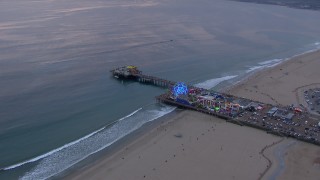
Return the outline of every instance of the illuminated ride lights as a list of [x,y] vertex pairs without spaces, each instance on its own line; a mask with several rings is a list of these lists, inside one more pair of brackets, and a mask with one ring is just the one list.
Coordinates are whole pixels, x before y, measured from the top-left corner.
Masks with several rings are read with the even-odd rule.
[[180,82],[178,83],[176,83],[173,89],[173,92],[176,97],[183,94],[183,95],[187,95],[188,91],[188,89],[186,85],[184,83]]

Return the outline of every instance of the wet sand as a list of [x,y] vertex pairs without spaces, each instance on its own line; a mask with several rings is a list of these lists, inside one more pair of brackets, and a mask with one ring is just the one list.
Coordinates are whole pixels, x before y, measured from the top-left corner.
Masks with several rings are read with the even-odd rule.
[[[272,135],[256,129],[238,126],[207,115],[191,111],[183,111],[151,129],[133,139],[131,143],[126,144],[114,153],[102,157],[85,168],[77,170],[65,178],[72,179],[197,179],[267,179],[271,177],[278,179],[317,179],[320,174],[320,165],[316,164],[320,157],[320,151],[318,146]],[[320,70],[320,50],[296,57],[271,69],[263,70],[227,91],[232,94],[273,104],[292,104],[303,103],[300,93],[303,92],[303,88],[320,85]],[[283,167],[281,169],[281,163],[276,154],[280,146],[295,142],[284,150]]]

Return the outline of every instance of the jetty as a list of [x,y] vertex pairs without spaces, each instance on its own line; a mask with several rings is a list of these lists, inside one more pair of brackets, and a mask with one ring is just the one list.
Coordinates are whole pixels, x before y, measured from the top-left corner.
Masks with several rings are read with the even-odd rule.
[[122,67],[111,70],[111,72],[115,78],[120,79],[129,79],[137,81],[141,83],[147,84],[151,84],[153,85],[162,87],[167,88],[174,86],[176,82],[170,81],[165,79],[159,78],[152,76],[141,74],[143,73],[139,70],[138,70],[136,66],[124,66],[126,67]]
[[179,82],[176,82],[153,76],[144,74],[135,66],[124,66],[111,70],[113,77],[117,79],[123,79],[136,81],[140,83],[153,85],[169,89],[169,91],[156,97],[157,101],[167,104],[182,108],[196,111],[218,117],[232,123],[242,126],[247,126],[259,129],[278,136],[287,137],[291,137],[303,141],[317,145],[320,145],[320,120],[319,116],[315,117],[302,107],[297,107],[293,105],[283,106],[285,105],[273,105],[227,94],[197,87]]

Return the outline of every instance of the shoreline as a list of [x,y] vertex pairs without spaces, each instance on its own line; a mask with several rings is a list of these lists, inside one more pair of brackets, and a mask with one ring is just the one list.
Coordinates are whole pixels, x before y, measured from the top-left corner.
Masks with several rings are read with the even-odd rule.
[[[316,49],[318,50],[308,51],[305,53],[300,54],[292,56],[292,58],[285,60],[277,65],[270,68],[265,68],[253,73],[254,74],[249,75],[245,78],[229,88],[224,89],[224,92],[231,94],[238,90],[243,88],[248,82],[254,80],[252,79],[257,79],[257,77],[260,77],[265,74],[270,74],[271,71],[278,68],[283,69],[282,67],[284,67],[289,64],[298,59],[303,58],[310,55],[320,53],[320,49]],[[275,99],[269,95],[269,97],[272,101],[271,102],[271,105],[273,101],[277,103],[278,103]],[[279,103],[285,105],[289,105],[291,104],[285,103]],[[312,84],[308,84],[301,87],[306,87]],[[268,96],[266,93],[265,96]],[[320,84],[320,81],[319,83],[316,84]],[[266,103],[268,102],[263,102]],[[261,101],[260,99],[259,101]]]
[[[220,88],[231,88],[231,85],[244,81],[246,76],[254,77],[257,73],[296,55],[320,48],[320,23],[315,19],[320,19],[320,12],[294,9],[281,6],[271,6],[259,4],[220,0],[214,1],[102,1],[98,0],[88,2],[72,1],[12,1],[4,0],[0,27],[2,34],[0,46],[3,53],[1,58],[2,68],[0,80],[3,85],[1,91],[2,104],[0,133],[1,155],[0,179],[62,179],[70,174],[87,174],[86,179],[173,179],[256,179],[258,172],[263,172],[268,162],[259,153],[263,147],[278,140],[273,134],[265,135],[265,131],[224,123],[215,123],[213,132],[212,124],[221,120],[194,112],[174,110],[174,107],[156,103],[155,96],[170,93],[170,90],[136,82],[117,80],[112,74],[112,69],[122,67],[133,70],[135,65],[144,74],[190,85],[200,84],[213,91],[221,92]],[[243,125],[257,125],[261,127],[272,128],[262,122],[262,117],[272,105],[266,102],[267,107],[255,119],[249,112],[233,122]],[[233,104],[219,103],[220,109],[208,107],[208,112],[213,111],[225,114],[231,109],[235,110],[237,105],[248,104],[246,100],[236,99],[241,96],[227,96],[223,101],[235,100]],[[274,104],[283,102],[277,98],[286,97],[285,93],[274,94],[260,91],[262,87],[254,88],[252,84],[247,89],[257,93],[251,95],[266,99]],[[306,135],[303,127],[297,127],[300,136],[320,143],[320,130],[314,137],[313,128]],[[199,94],[190,97],[190,102],[217,104],[220,95],[208,92],[213,97],[210,101],[200,100]],[[291,148],[287,161],[292,164],[290,157],[296,157],[303,152],[298,148]],[[304,98],[302,83],[294,94],[286,90],[290,95],[284,102],[297,95]],[[153,129],[164,126],[167,121],[174,122],[167,125],[167,132],[164,128],[151,134]],[[317,104],[310,90],[307,95],[312,104]],[[285,128],[275,130],[283,131],[292,125],[286,123]],[[302,117],[298,124],[303,125],[306,119]],[[144,158],[139,159],[136,152],[141,152]],[[308,167],[308,159],[297,159],[305,163]],[[275,81],[270,84],[270,88],[280,81]],[[275,86],[275,92],[282,90]],[[187,147],[184,152],[181,144]],[[291,79],[290,84],[297,82]],[[315,124],[312,118],[309,123]],[[161,126],[162,119],[166,122]]]
[[[115,143],[115,145],[111,145],[112,147],[105,149],[94,155],[92,155],[96,157],[87,159],[95,159],[88,163],[88,160],[85,160],[78,164],[86,164],[79,168],[78,165],[76,165],[60,175],[55,176],[58,177],[63,177],[68,179],[72,179],[76,177],[78,178],[80,177],[76,175],[83,170],[87,170],[87,168],[92,170],[96,166],[103,161],[100,159],[112,159],[112,157],[117,156],[120,152],[115,151],[122,151],[125,147],[136,143],[139,139],[143,138],[145,133],[150,133],[156,129],[154,128],[159,128],[164,122],[168,123],[172,122],[173,117],[177,115],[177,110],[172,111],[174,112],[169,113],[162,117],[152,122],[148,125],[146,124],[142,127]],[[262,74],[274,69],[284,66],[288,63],[290,63],[297,58],[302,58],[307,55],[320,52],[320,49],[315,51],[301,54],[302,55],[295,56],[294,55],[292,59],[286,60],[275,66],[270,68],[265,68],[253,73],[235,85],[227,88],[226,92],[228,93],[231,91],[240,87],[240,88],[249,81]],[[268,165],[265,170],[266,176],[270,172]],[[271,148],[272,150],[278,146],[276,145]],[[149,128],[144,127],[149,125]],[[265,176],[261,176],[263,179]],[[273,144],[274,145],[274,141]]]
[[[315,48],[315,49],[304,51],[306,52],[296,54],[290,57],[285,58],[277,64],[275,65],[271,65],[271,67],[267,67],[252,71],[253,72],[249,72],[242,77],[243,78],[239,80],[228,86],[223,87],[219,89],[219,91],[227,93],[233,89],[239,86],[241,86],[241,84],[246,83],[246,82],[251,80],[255,76],[259,74],[264,73],[268,70],[275,68],[278,66],[279,66],[292,60],[294,60],[294,58],[298,58],[307,54],[316,53],[316,52],[320,52],[320,48]],[[264,60],[263,62],[265,62]]]
[[136,141],[138,139],[142,137],[143,137],[146,132],[151,132],[169,122],[172,121],[172,118],[182,112],[183,110],[176,108],[176,109],[169,113],[164,115],[153,121],[148,122],[143,125],[139,128],[121,138],[117,141],[106,148],[93,154],[71,167],[67,169],[62,172],[50,177],[52,179],[59,179],[63,178],[63,179],[72,177],[74,173],[75,174],[78,173],[85,169],[95,165],[98,163],[101,158],[109,158],[116,155],[117,153]]
[[[217,126],[219,124],[229,128],[234,128],[243,132],[247,131],[251,134],[256,134],[257,132],[260,136],[267,137],[270,144],[274,144],[280,137],[272,135],[265,133],[258,133],[261,131],[259,130],[248,127],[242,127],[208,115],[197,112],[189,111],[182,111],[179,118],[179,114],[175,115],[173,119],[169,117],[167,117],[165,122],[162,122],[160,126],[154,128],[149,131],[147,131],[145,135],[137,136],[133,138],[133,142],[127,144],[123,144],[123,147],[118,150],[121,150],[110,155],[106,155],[102,159],[98,160],[92,164],[84,171],[95,171],[98,166],[100,170],[100,168],[105,166],[107,162],[112,161],[110,162],[116,161],[116,163],[120,163],[117,161],[123,161],[128,158],[126,156],[130,155],[136,148],[141,149],[137,145],[145,145],[145,140],[150,141],[150,137],[147,136],[151,135],[154,138],[158,136],[166,136],[170,132],[171,132],[170,128],[176,124],[181,124],[182,119],[180,118],[186,116],[185,114],[205,117],[205,123],[211,123],[214,125],[210,128],[210,127],[205,128],[203,133],[199,133],[197,137],[194,136],[194,141],[200,141],[204,137],[205,139],[205,132],[210,132],[211,129],[213,133],[219,129]],[[87,179],[74,173],[63,177],[69,179]],[[196,148],[183,143],[181,144],[183,148],[179,150],[185,151],[189,148]],[[263,170],[263,166],[267,166],[266,162],[262,162],[259,168],[261,168],[261,172]],[[224,151],[224,146],[219,147],[214,146],[220,151]],[[264,146],[262,142],[260,146],[256,151],[261,150]],[[261,158],[260,155],[254,158],[258,158],[251,163],[253,163],[257,160]],[[250,136],[255,141],[259,141],[254,136]],[[173,155],[173,157],[179,156],[179,154]],[[151,143],[152,144],[156,144],[155,142],[153,143],[149,142],[149,147]],[[165,161],[161,163],[167,163],[167,160],[163,160]],[[82,173],[80,168],[78,172]],[[257,170],[256,174],[257,176],[259,172]],[[251,159],[253,155],[249,155]],[[223,154],[229,156],[227,152],[227,154]],[[191,118],[192,122],[194,120]],[[245,149],[247,146],[245,144]],[[179,139],[178,137],[175,138]]]
[[[230,93],[233,89],[238,88],[249,81],[255,78],[255,76],[258,76],[265,73],[269,70],[279,67],[286,64],[290,62],[296,58],[302,57],[309,54],[320,52],[320,48],[316,48],[316,49],[305,51],[307,52],[300,53],[284,59],[279,63],[271,67],[268,67],[262,68],[256,71],[250,72],[247,74],[245,74],[243,78],[233,84],[229,86],[223,87],[220,89],[218,90],[226,93]],[[319,84],[320,86],[320,83]]]

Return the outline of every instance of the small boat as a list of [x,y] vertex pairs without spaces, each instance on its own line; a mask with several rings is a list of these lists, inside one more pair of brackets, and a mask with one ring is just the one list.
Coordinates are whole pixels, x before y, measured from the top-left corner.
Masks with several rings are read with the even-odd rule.
[[115,78],[119,79],[119,76],[118,75],[114,75]]

